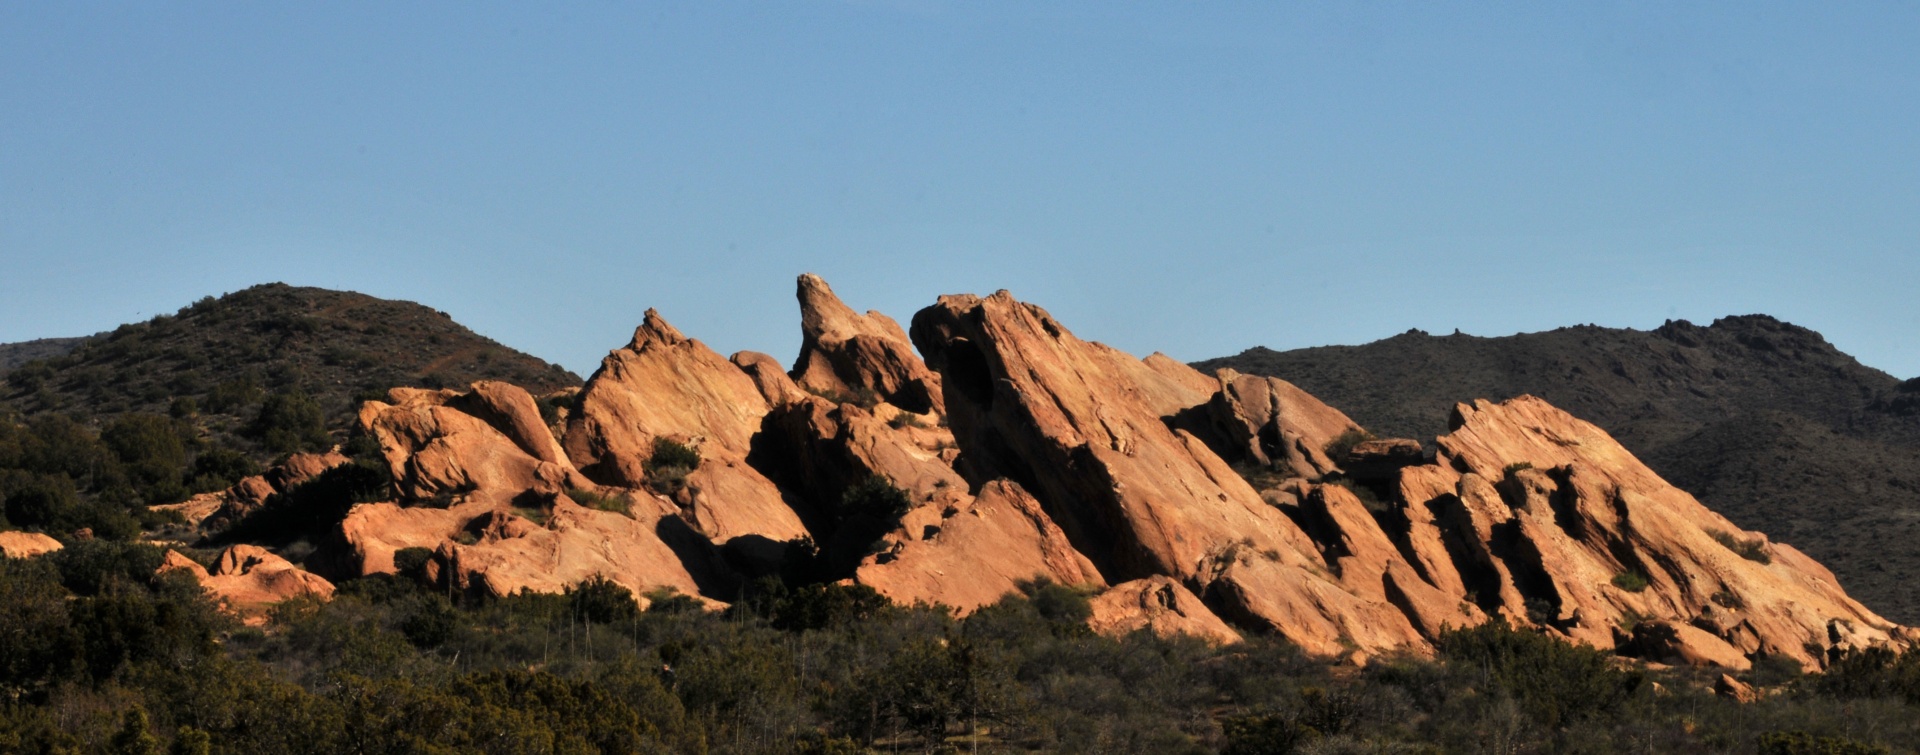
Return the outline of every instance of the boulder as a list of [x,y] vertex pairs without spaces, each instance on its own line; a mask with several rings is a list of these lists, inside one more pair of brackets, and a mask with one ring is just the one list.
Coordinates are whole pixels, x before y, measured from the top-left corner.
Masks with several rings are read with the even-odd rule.
[[868,558],[855,574],[855,581],[870,587],[897,603],[944,604],[966,614],[1018,590],[1021,582],[1044,580],[1067,585],[1103,586],[1104,582],[1089,560],[1077,551],[1031,496],[1010,480],[994,480],[983,487],[978,497],[964,496],[952,505],[920,505],[902,518],[901,525],[885,540],[884,550]]
[[20,559],[28,558],[60,550],[63,546],[59,541],[45,534],[20,531],[0,531],[0,554],[7,558]]
[[762,396],[770,407],[780,407],[806,398],[812,395],[798,386],[774,357],[763,353],[742,350],[732,355],[729,360],[747,374],[759,389]]
[[1632,629],[1630,638],[1621,648],[1624,652],[1646,660],[1673,665],[1702,666],[1715,666],[1740,671],[1751,669],[1752,663],[1741,651],[1714,634],[1690,625],[1656,620],[1639,622]]
[[1760,698],[1760,694],[1754,687],[1728,674],[1723,673],[1719,676],[1714,685],[1714,692],[1718,695],[1735,701],[1742,704],[1757,702]]
[[[630,344],[610,354],[579,395],[579,414],[572,419],[566,436],[567,455],[590,477],[603,484],[632,488],[651,486],[663,493],[673,493],[699,531],[719,544],[747,534],[776,542],[807,536],[807,531],[778,488],[745,461],[769,405],[752,376],[699,342],[683,335],[650,309]],[[700,463],[681,480],[656,476],[648,468],[658,438],[696,448]]]
[[1211,612],[1200,600],[1178,582],[1162,575],[1119,584],[1092,599],[1090,605],[1092,612],[1087,625],[1099,634],[1117,638],[1144,629],[1158,636],[1189,635],[1218,644],[1232,644],[1242,641],[1240,634]]
[[327,600],[335,592],[333,584],[258,546],[239,544],[224,550],[213,570],[208,570],[175,551],[169,551],[158,572],[184,571],[192,576],[229,610],[244,614],[257,614],[277,603],[295,597],[312,596]]
[[866,394],[914,413],[936,413],[944,410],[940,379],[914,353],[912,344],[897,322],[874,310],[861,316],[842,302],[821,277],[808,273],[799,277],[797,294],[802,316],[802,347],[790,375],[800,388],[812,393],[852,401]]
[[472,502],[445,509],[420,507],[404,508],[388,503],[356,505],[342,524],[342,534],[355,558],[350,568],[359,575],[394,572],[394,553],[405,548],[427,548],[435,551],[425,577],[465,592],[500,597],[525,591],[553,593],[598,575],[629,588],[637,595],[663,587],[688,595],[701,595],[703,587],[721,590],[719,566],[711,546],[679,519],[671,505],[652,497],[635,499],[628,514],[584,508],[564,498],[546,499],[533,508],[500,510],[483,502]]
[[[360,430],[377,440],[401,498],[450,500],[455,497],[474,497],[500,504],[529,491],[549,493],[594,486],[552,447],[554,440],[539,420],[532,398],[519,388],[502,383],[480,383],[465,392],[398,388],[389,391],[389,402],[370,401],[363,403],[357,418]],[[556,461],[543,460],[536,452],[559,457]]]

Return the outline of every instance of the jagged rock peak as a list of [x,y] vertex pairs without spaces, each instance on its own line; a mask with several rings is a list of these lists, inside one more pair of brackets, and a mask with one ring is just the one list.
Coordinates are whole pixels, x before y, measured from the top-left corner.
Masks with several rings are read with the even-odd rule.
[[690,340],[667,321],[653,308],[648,308],[644,314],[642,324],[636,328],[633,338],[627,347],[630,350],[638,351],[653,343],[668,345],[675,345]]
[[841,301],[822,278],[810,273],[798,277],[797,294],[801,309],[803,342],[790,377],[802,388],[816,394],[863,401],[867,396],[915,413],[941,412],[944,404],[939,378],[915,355],[912,344],[898,322],[875,310],[861,316]]

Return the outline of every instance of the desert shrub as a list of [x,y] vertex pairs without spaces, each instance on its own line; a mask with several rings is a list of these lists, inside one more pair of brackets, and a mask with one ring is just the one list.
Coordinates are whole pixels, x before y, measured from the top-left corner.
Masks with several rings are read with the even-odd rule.
[[775,628],[793,631],[816,630],[842,626],[871,619],[891,606],[891,602],[868,586],[827,583],[804,585],[778,596],[769,607],[768,621]]
[[1529,462],[1522,461],[1513,463],[1506,466],[1503,471],[1505,476],[1511,477],[1516,473],[1520,471],[1532,469],[1533,465]]
[[1771,732],[1758,737],[1757,752],[1761,755],[1889,755],[1893,750],[1884,746],[1859,742],[1855,740],[1837,737],[1816,736],[1803,731]]
[[1470,672],[1477,671],[1487,691],[1506,696],[1543,726],[1553,727],[1613,710],[1625,702],[1642,684],[1642,675],[1613,668],[1607,655],[1588,646],[1571,644],[1541,633],[1516,629],[1497,619],[1472,628],[1444,632],[1436,643],[1440,657]]
[[1350,427],[1325,444],[1323,450],[1326,454],[1335,464],[1339,464],[1348,456],[1352,449],[1360,443],[1375,438],[1371,433],[1357,427]]
[[248,429],[250,435],[258,439],[268,450],[280,453],[326,450],[330,444],[324,421],[324,413],[318,403],[303,391],[296,388],[272,394],[263,401],[259,413]]
[[252,378],[242,378],[218,383],[206,394],[205,409],[210,412],[224,414],[232,414],[244,407],[260,401],[264,393]]
[[1718,542],[1725,547],[1748,560],[1763,564],[1771,564],[1771,557],[1767,551],[1765,542],[1761,539],[1748,540],[1740,538],[1729,532],[1718,530],[1710,530],[1710,535]]
[[849,487],[843,492],[837,513],[843,518],[866,517],[886,522],[896,522],[912,508],[912,501],[907,492],[895,486],[885,476],[873,475]]
[[1824,695],[1844,699],[1898,698],[1914,705],[1920,705],[1920,653],[1897,653],[1884,647],[1875,647],[1846,653],[1833,662],[1824,673],[1808,677],[1804,682],[1810,689]]
[[196,493],[211,492],[229,487],[246,477],[261,474],[260,466],[247,455],[227,447],[217,447],[202,452],[194,460],[189,472],[189,490]]
[[1638,593],[1648,588],[1650,583],[1646,575],[1636,570],[1628,570],[1616,574],[1611,581],[1613,585],[1628,592]]
[[629,622],[637,615],[639,607],[632,592],[627,588],[600,575],[595,576],[567,588],[566,592],[572,612],[586,620],[600,623]]
[[686,477],[699,466],[701,459],[697,448],[662,437],[656,437],[650,457],[643,464],[649,484],[661,493],[672,494],[680,490],[684,485]]
[[567,488],[566,493],[567,497],[583,507],[631,516],[632,500],[624,493],[604,494],[593,491],[576,488]]

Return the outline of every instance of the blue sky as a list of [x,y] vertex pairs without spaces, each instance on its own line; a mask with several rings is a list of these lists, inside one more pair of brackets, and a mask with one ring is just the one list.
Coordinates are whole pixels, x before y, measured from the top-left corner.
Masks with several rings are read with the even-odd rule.
[[1370,341],[1412,328],[1493,336],[1584,323],[1637,328],[1761,311],[1814,328],[1868,364],[1907,378],[1920,373],[1920,5],[1823,3],[971,3],[901,2],[499,3],[3,3],[0,23],[0,342],[94,332],[263,281],[325,286],[423,302],[500,341],[586,373],[652,308],[722,352],[754,348],[790,360],[799,343],[793,277],[817,271],[856,309],[878,308],[903,321],[942,293],[1009,290],[1050,310],[1077,333],[1134,352],[1198,359],[1242,350]]

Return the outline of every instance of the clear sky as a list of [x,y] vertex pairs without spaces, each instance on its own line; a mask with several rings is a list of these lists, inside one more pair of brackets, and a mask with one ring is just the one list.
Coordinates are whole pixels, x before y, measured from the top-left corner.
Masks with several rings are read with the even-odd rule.
[[0,341],[90,333],[264,281],[342,288],[428,304],[495,339],[587,374],[652,308],[723,353],[750,348],[791,360],[799,341],[793,277],[817,271],[852,305],[906,319],[941,293],[1008,290],[1046,307],[1079,334],[1134,352],[1198,359],[1242,350],[1370,341],[1409,329],[1499,335],[1582,323],[1641,328],[1759,311],[1811,327],[1867,363],[1906,378],[1920,370],[1920,4],[1791,3],[777,2],[748,3],[0,3]]

